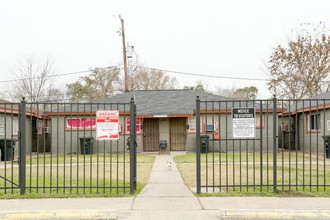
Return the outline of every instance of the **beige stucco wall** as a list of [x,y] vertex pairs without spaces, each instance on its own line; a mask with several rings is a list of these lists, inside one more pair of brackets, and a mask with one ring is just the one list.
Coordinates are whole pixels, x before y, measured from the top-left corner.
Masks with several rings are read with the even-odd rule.
[[159,121],[159,139],[162,140],[167,140],[168,144],[168,149],[170,149],[170,145],[169,128],[170,124],[169,122],[169,118],[160,118]]

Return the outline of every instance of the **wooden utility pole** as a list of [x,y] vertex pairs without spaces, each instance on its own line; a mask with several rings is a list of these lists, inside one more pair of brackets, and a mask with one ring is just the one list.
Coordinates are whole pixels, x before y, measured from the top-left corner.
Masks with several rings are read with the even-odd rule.
[[122,26],[121,31],[122,40],[123,50],[123,57],[124,73],[124,82],[125,80],[124,84],[125,88],[124,87],[125,92],[126,92],[130,91],[128,89],[128,70],[127,65],[126,48],[125,36],[124,23],[124,18],[123,20],[119,14],[119,17],[121,21],[121,28]]

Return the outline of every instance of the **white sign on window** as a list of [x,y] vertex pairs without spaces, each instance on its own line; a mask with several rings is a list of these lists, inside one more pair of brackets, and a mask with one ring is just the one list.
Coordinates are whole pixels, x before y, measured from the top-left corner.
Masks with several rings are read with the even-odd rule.
[[96,140],[118,140],[119,136],[119,111],[113,110],[99,110],[101,111],[96,111]]
[[255,138],[255,109],[253,108],[233,108],[232,110],[233,130],[233,138],[241,139],[244,138]]
[[[190,132],[196,132],[196,117],[189,117],[188,120],[189,129],[187,130]],[[202,131],[202,117],[200,117],[200,131]]]
[[327,130],[330,130],[330,120],[327,120]]

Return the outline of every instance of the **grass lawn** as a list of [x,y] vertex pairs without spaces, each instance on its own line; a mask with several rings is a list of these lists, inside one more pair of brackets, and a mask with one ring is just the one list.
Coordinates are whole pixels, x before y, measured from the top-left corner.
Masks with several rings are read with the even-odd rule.
[[[28,198],[61,197],[99,197],[126,196],[130,195],[129,183],[130,171],[130,161],[129,154],[105,154],[101,154],[81,155],[80,154],[60,155],[40,155],[28,156],[26,163],[26,193],[23,197]],[[3,162],[0,166],[0,198],[22,198],[19,194],[19,190],[15,184],[19,183],[18,171],[18,167],[17,163],[9,162]],[[155,157],[143,154],[137,154],[137,193],[142,190],[149,178],[150,173]]]
[[[330,196],[330,187],[324,185],[330,185],[330,163],[318,156],[299,152],[297,154],[292,152],[278,152],[277,157],[277,188],[278,192],[274,193],[273,183],[274,183],[273,175],[274,166],[272,153],[267,154],[251,153],[232,153],[210,153],[201,155],[201,177],[202,195],[223,196],[257,196],[255,195],[273,196]],[[174,158],[179,169],[187,186],[194,191],[196,191],[196,153],[184,155],[179,155]]]

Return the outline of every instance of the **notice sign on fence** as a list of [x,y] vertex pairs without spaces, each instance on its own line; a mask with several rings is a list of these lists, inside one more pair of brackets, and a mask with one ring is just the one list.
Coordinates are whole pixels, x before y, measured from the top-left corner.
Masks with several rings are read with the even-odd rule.
[[255,138],[255,109],[253,108],[234,108],[232,109],[233,127],[233,138],[241,139],[246,138]]
[[99,140],[118,140],[119,136],[119,111],[113,110],[98,110],[100,111],[96,111],[96,139]]

